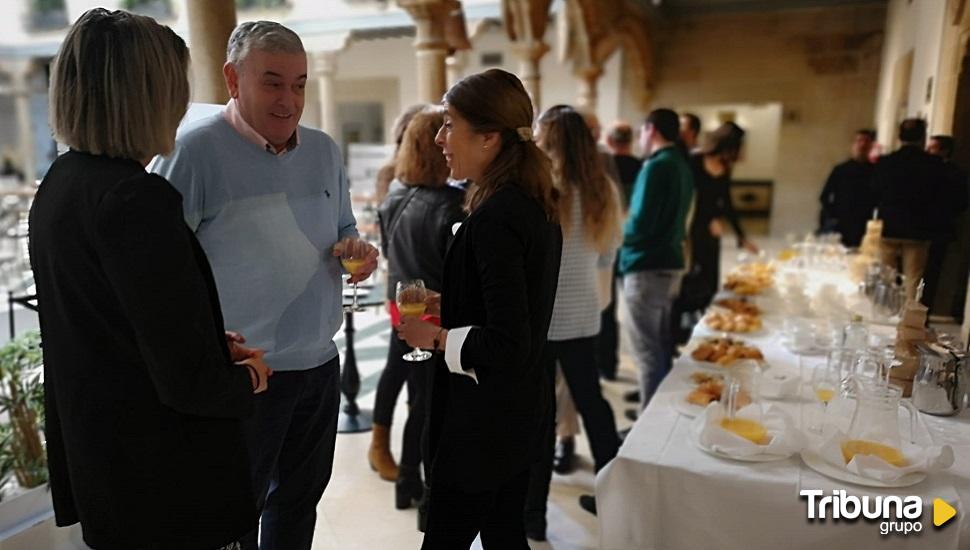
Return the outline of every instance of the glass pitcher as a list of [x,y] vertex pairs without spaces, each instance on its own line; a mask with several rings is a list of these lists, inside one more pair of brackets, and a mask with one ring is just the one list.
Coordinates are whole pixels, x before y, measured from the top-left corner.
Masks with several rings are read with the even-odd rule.
[[910,402],[901,400],[902,390],[895,386],[876,383],[855,378],[854,383],[857,403],[846,438],[841,443],[842,456],[847,464],[858,454],[875,456],[894,466],[904,467],[907,463],[902,451],[902,442],[900,432],[898,410],[901,405],[909,412],[910,428],[909,441],[915,444],[915,430],[919,412]]
[[[721,427],[726,430],[757,444],[767,444],[770,438],[764,422],[762,409],[759,398],[760,370],[756,363],[749,361],[739,361],[729,369],[726,377],[724,393],[721,401],[724,413],[721,423]],[[743,417],[736,415],[737,411],[747,408]]]

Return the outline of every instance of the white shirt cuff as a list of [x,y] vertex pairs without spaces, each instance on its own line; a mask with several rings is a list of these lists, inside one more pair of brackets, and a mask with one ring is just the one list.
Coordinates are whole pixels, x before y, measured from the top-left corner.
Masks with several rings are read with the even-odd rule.
[[448,330],[447,340],[445,348],[445,361],[448,368],[451,372],[462,375],[470,376],[477,384],[478,382],[474,369],[464,370],[461,364],[461,350],[465,340],[473,326],[468,326]]

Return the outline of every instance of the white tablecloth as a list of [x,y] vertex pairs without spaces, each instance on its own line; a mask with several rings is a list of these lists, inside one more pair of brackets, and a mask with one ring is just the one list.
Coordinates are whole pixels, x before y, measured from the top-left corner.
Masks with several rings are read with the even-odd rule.
[[[602,550],[656,549],[660,550],[847,549],[901,549],[970,550],[970,518],[965,517],[970,505],[970,419],[966,412],[958,417],[943,418],[920,415],[926,427],[922,435],[938,444],[951,443],[956,456],[954,466],[911,487],[899,489],[874,489],[827,478],[804,465],[798,455],[776,462],[750,463],[717,458],[697,448],[689,429],[694,419],[678,413],[673,404],[690,389],[689,374],[699,368],[689,357],[679,359],[624,442],[617,457],[598,474],[596,484]],[[845,490],[849,495],[920,496],[923,500],[922,533],[918,536],[880,535],[879,524],[862,519],[855,521],[808,521],[806,499],[799,496],[800,490],[819,489],[830,495],[833,489]],[[798,374],[798,357],[782,347],[779,333],[781,318],[767,316],[763,333],[743,338],[762,348],[771,369],[785,369]],[[932,499],[941,498],[958,508],[958,516],[939,529],[933,527]],[[787,400],[783,404],[798,421],[807,421],[819,405],[808,401]],[[712,335],[701,324],[693,337]],[[807,370],[812,360],[824,361],[824,357],[812,357],[802,365]]]

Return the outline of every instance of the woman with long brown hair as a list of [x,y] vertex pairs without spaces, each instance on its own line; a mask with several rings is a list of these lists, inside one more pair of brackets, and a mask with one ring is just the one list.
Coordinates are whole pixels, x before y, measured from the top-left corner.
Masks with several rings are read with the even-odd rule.
[[473,181],[467,200],[469,216],[459,229],[446,257],[440,300],[441,327],[412,317],[403,317],[398,333],[411,345],[445,352],[444,360],[435,367],[428,429],[430,490],[427,526],[423,549],[468,548],[480,531],[484,549],[527,550],[523,516],[530,466],[537,458],[541,421],[549,415],[551,390],[540,361],[550,322],[558,277],[562,237],[557,221],[559,209],[547,159],[532,140],[533,108],[528,94],[516,76],[496,68],[467,77],[456,84],[445,95],[446,118],[437,138],[454,178]]
[[[396,176],[379,211],[383,253],[388,260],[389,270],[387,297],[393,327],[400,323],[400,312],[395,301],[395,288],[399,281],[422,279],[426,288],[436,292],[441,290],[445,254],[453,237],[452,226],[465,218],[463,208],[464,192],[460,187],[448,185],[449,169],[435,142],[436,135],[443,123],[444,115],[440,107],[427,107],[413,116],[404,134],[396,163]],[[387,481],[396,478],[396,507],[403,510],[422,497],[422,484],[419,468],[421,460],[420,440],[424,424],[428,381],[433,359],[410,364],[401,357],[409,350],[404,342],[392,333],[386,364],[377,387],[374,410],[374,429],[369,458],[371,464]],[[394,466],[389,447],[389,433],[397,396],[406,381],[408,389],[409,412],[404,431],[399,472]],[[428,317],[434,323],[438,317]]]
[[379,169],[375,179],[375,200],[379,203],[383,203],[389,191],[389,187],[396,176],[396,165],[406,129],[411,120],[415,115],[427,106],[424,104],[417,104],[409,107],[400,114],[395,121],[392,131],[395,140],[394,144],[395,148],[391,158]]
[[[553,180],[560,195],[559,212],[564,238],[556,298],[547,342],[542,357],[543,370],[552,385],[558,365],[585,426],[597,472],[616,455],[619,445],[613,412],[601,393],[596,365],[596,338],[600,330],[600,306],[597,291],[599,269],[612,266],[620,238],[621,207],[616,186],[606,174],[596,144],[581,115],[570,106],[559,105],[546,110],[537,120],[537,142],[551,159]],[[545,513],[552,471],[555,420],[549,416],[540,460],[533,469],[525,520],[529,537],[537,540],[545,540]]]

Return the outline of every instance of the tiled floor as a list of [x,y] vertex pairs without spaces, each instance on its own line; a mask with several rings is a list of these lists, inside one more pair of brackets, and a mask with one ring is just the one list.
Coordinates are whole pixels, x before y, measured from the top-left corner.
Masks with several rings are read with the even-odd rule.
[[[393,505],[393,484],[380,480],[367,464],[366,455],[371,433],[338,435],[334,476],[318,508],[319,516],[313,550],[390,549],[420,548],[422,535],[416,530],[416,510],[397,511]],[[597,548],[598,529],[596,519],[578,507],[578,495],[592,492],[594,476],[585,435],[581,435],[576,441],[581,460],[580,470],[568,476],[554,475],[548,514],[548,543],[530,542],[532,549],[583,550]],[[372,408],[376,383],[383,365],[389,328],[384,319],[375,312],[359,313],[355,323],[358,328],[355,341],[363,388],[358,403],[365,409]],[[630,422],[620,418],[628,405],[622,403],[622,394],[633,387],[633,368],[626,361],[621,370],[621,381],[604,384],[604,392],[613,405],[620,427],[627,427]],[[392,453],[399,457],[401,432],[406,414],[403,395],[399,400],[392,429]],[[473,548],[482,548],[477,541]]]
[[[371,434],[338,434],[333,477],[318,507],[318,518],[313,550],[399,550],[419,548],[423,537],[416,529],[416,510],[397,511],[394,507],[393,484],[381,480],[368,466],[366,456]],[[549,502],[547,543],[530,542],[532,549],[589,550],[597,547],[598,528],[596,518],[578,507],[578,496],[593,491],[594,475],[585,434],[577,437],[577,451],[580,457],[580,469],[568,476],[554,475]],[[362,386],[358,402],[363,409],[372,409],[377,381],[384,364],[390,328],[382,308],[356,314],[355,346]],[[0,542],[0,550],[72,550],[84,548],[77,526],[67,529],[54,529],[51,519],[11,539]],[[604,383],[604,393],[612,403],[619,428],[629,427],[630,422],[623,418],[623,412],[629,405],[622,402],[622,394],[634,386],[633,368],[624,356],[619,382]],[[392,452],[399,457],[401,434],[406,414],[405,393],[398,401],[392,433]],[[18,329],[35,324],[37,319],[26,312],[18,312]],[[338,348],[344,349],[342,332],[337,339]],[[477,540],[473,548],[481,549]]]

